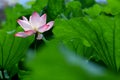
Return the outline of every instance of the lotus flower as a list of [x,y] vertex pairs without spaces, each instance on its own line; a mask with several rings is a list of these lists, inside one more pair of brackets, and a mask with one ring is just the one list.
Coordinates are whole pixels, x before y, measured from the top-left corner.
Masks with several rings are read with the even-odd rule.
[[49,21],[51,22],[46,23],[46,14],[41,15],[43,16],[38,16],[40,15],[36,12],[35,12],[30,16],[29,20],[29,22],[27,18],[23,16],[23,18],[22,16],[23,20],[19,19],[17,20],[19,21],[17,21],[20,26],[24,29],[24,32],[19,32],[15,34],[15,36],[22,37],[24,38],[31,35],[36,34],[37,34],[36,40],[37,38],[38,40],[42,39],[43,36],[42,33],[49,30],[50,29],[51,29],[54,23],[54,21]]

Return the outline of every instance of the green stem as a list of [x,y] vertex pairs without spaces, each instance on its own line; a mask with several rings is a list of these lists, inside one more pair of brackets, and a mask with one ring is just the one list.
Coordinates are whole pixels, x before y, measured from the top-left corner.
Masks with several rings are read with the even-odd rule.
[[35,34],[35,39],[34,48],[34,52],[36,55],[37,49],[37,39],[38,33]]

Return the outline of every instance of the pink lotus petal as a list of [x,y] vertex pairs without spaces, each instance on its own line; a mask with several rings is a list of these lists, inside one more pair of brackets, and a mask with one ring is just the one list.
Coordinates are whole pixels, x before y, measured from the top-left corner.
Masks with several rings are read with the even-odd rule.
[[46,24],[48,25],[50,26],[45,30],[47,31],[53,27],[54,21],[51,21]]
[[28,30],[30,31],[20,32],[16,33],[15,36],[22,37],[24,38],[31,35],[35,33],[36,32],[32,30]]
[[43,14],[40,18],[40,24],[42,24],[38,27],[45,25],[46,23],[46,19],[47,15],[45,14]]
[[54,21],[50,21],[50,22],[43,26],[38,29],[38,31],[42,33],[49,30],[50,29],[51,29],[54,23]]
[[22,16],[23,20],[28,21],[28,19],[26,17]]
[[46,31],[46,30],[49,26],[50,25],[45,25],[41,27],[38,29],[38,32],[42,33]]
[[33,31],[35,30],[31,30],[23,32],[27,35],[31,35],[37,32]]
[[40,26],[40,17],[38,13],[36,12],[35,11],[32,15],[31,17],[30,15],[30,22],[32,26],[37,28],[38,27]]
[[43,36],[42,34],[38,34],[37,39],[36,37],[37,40],[41,40]]
[[17,21],[18,23],[25,31],[32,30],[32,28],[30,24],[26,21],[18,19],[20,20]]
[[24,32],[19,32],[15,34],[15,36],[24,38],[28,36],[30,35],[28,35]]

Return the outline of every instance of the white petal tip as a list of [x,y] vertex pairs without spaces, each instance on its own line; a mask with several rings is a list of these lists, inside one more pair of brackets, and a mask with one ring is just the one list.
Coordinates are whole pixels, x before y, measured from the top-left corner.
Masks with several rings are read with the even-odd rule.
[[14,35],[16,37],[20,37],[24,38],[28,36],[29,35],[27,35],[23,32],[19,32]]

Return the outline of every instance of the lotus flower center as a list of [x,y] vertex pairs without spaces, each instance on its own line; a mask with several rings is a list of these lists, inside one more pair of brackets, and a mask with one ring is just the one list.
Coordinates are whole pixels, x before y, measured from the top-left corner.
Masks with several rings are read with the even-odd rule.
[[33,27],[34,32],[35,31],[37,31],[39,30],[35,27]]

